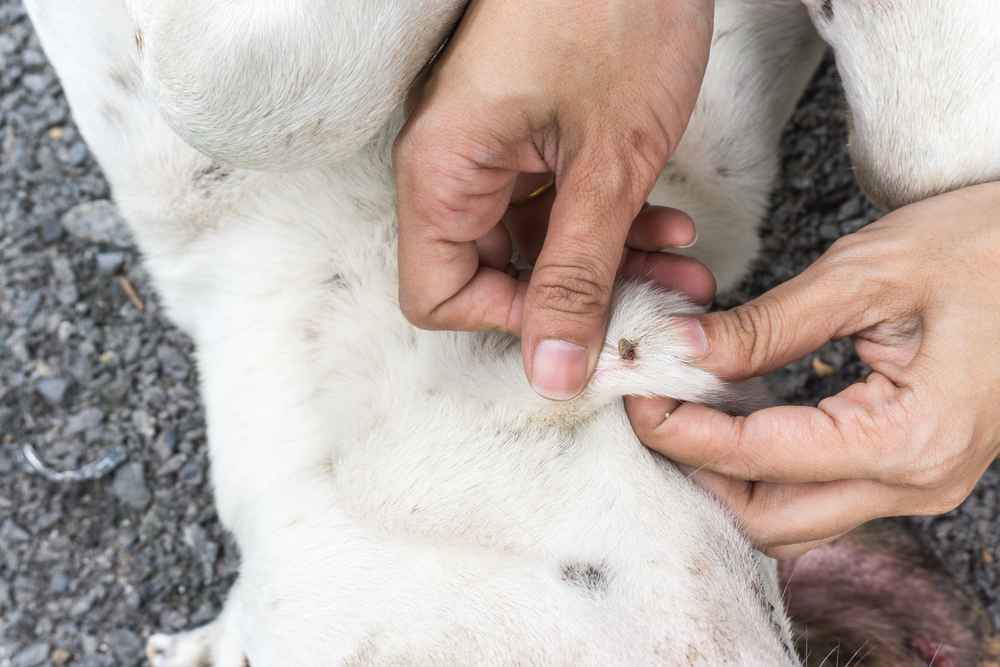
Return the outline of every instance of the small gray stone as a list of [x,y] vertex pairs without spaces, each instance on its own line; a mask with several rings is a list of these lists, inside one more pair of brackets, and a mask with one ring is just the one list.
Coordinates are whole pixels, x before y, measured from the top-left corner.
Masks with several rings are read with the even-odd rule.
[[136,429],[145,439],[150,440],[155,436],[156,430],[155,420],[149,413],[144,410],[136,410],[132,415],[132,422]]
[[152,498],[145,479],[142,463],[135,462],[124,465],[116,472],[112,485],[113,494],[123,503],[134,510],[143,510],[149,503]]
[[106,243],[121,247],[132,247],[132,240],[125,222],[112,202],[105,200],[80,203],[62,216],[62,224],[68,233],[83,240],[95,243]]
[[108,634],[108,644],[119,665],[129,665],[133,664],[142,657],[144,644],[142,640],[133,632],[127,628],[119,628]]
[[55,219],[47,219],[41,226],[40,233],[42,241],[46,243],[53,243],[62,238],[64,230],[59,221]]
[[45,664],[48,658],[49,652],[49,645],[43,642],[39,642],[31,645],[14,655],[10,663],[12,667],[35,667]]
[[829,222],[819,225],[819,234],[821,238],[827,241],[835,240],[840,237],[841,233],[839,228],[836,224]]
[[65,147],[60,147],[57,152],[61,160],[68,164],[76,166],[83,164],[87,159],[89,152],[85,144],[79,141],[77,141]]
[[66,256],[58,255],[51,260],[52,268],[54,276],[58,282],[66,284],[75,284],[75,275],[70,261]]
[[45,91],[51,81],[49,77],[39,74],[26,74],[22,79],[22,85],[29,91],[35,94],[39,94]]
[[108,252],[104,253],[98,253],[96,257],[96,265],[99,272],[105,274],[113,274],[118,272],[122,267],[125,261],[125,254],[118,252]]
[[62,573],[57,573],[52,576],[50,583],[49,590],[53,593],[60,595],[64,594],[70,590],[71,583],[69,577]]
[[9,35],[4,33],[0,35],[0,53],[7,54],[13,53],[17,49],[18,45],[15,39]]
[[102,585],[98,585],[87,589],[83,596],[78,598],[69,609],[69,615],[73,617],[81,617],[88,613],[94,606],[98,602],[103,599],[106,592]]
[[96,427],[103,421],[104,415],[100,409],[94,408],[86,408],[79,412],[71,416],[65,421],[64,433],[68,436],[73,435],[87,431]]
[[6,519],[0,527],[0,544],[8,545],[27,541],[30,537],[29,533],[19,526],[11,519]]
[[36,384],[36,390],[41,397],[49,404],[55,406],[61,405],[68,389],[69,385],[69,381],[64,378],[58,377],[52,377],[39,380]]
[[30,67],[35,67],[44,65],[46,61],[42,53],[38,49],[32,48],[26,48],[22,54],[22,61],[25,66]]

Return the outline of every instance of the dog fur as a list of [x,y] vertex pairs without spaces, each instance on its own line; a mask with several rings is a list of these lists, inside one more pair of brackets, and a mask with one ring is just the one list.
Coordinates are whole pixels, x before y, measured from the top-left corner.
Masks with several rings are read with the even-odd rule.
[[[692,401],[738,405],[752,399],[753,387],[728,387],[694,366],[672,317],[697,310],[680,296],[635,283],[619,286],[607,341],[593,384],[580,399],[561,405],[539,399],[524,381],[517,341],[503,334],[422,333],[404,321],[396,299],[396,233],[390,147],[403,119],[406,93],[458,20],[466,3],[456,0],[348,0],[331,4],[306,0],[79,0],[25,1],[65,89],[78,124],[104,169],[171,315],[196,341],[218,511],[242,551],[242,572],[218,621],[188,634],[152,637],[148,654],[154,667],[454,664],[799,665],[772,562],[755,552],[727,510],[635,440],[619,399],[624,394],[665,394]],[[699,224],[700,242],[688,252],[710,264],[723,288],[734,285],[758,250],[756,231],[778,171],[778,136],[824,50],[820,35],[836,50],[853,118],[853,154],[862,182],[891,206],[1000,175],[1000,125],[991,122],[999,93],[1000,45],[994,35],[1000,8],[991,0],[864,0],[717,0],[713,55],[689,130],[649,199],[689,211]],[[635,343],[634,355],[619,355],[621,339]]]

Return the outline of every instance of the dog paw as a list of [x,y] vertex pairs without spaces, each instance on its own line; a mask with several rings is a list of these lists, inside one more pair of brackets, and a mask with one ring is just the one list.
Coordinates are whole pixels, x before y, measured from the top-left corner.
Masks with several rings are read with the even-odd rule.
[[201,628],[190,632],[175,635],[157,634],[150,637],[146,646],[146,656],[150,667],[211,667],[212,663],[210,659],[210,640],[211,636],[208,628]]
[[606,339],[590,389],[591,395],[600,401],[625,395],[668,396],[685,401],[708,404],[732,412],[744,414],[767,405],[770,401],[763,383],[727,384],[696,365],[696,339],[687,318],[704,312],[703,308],[693,304],[682,295],[644,283],[624,283],[618,286],[615,304]]

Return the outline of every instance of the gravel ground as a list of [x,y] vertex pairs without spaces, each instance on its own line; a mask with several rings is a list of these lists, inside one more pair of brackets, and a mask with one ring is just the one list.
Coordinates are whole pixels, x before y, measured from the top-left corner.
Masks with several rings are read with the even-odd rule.
[[[139,665],[144,637],[154,630],[178,630],[212,619],[236,573],[239,555],[216,521],[208,483],[204,417],[198,401],[191,343],[164,319],[138,255],[110,204],[107,184],[74,127],[56,79],[35,38],[19,0],[0,0],[0,667]],[[856,230],[878,214],[856,189],[845,148],[844,106],[833,65],[825,63],[784,137],[785,177],[763,235],[765,255],[736,298],[746,299],[801,271],[839,235]],[[944,517],[912,521],[919,535],[987,605],[996,624],[999,620],[1000,531],[990,529],[1000,507],[1000,468],[993,468],[962,508]],[[828,346],[816,357],[801,361],[773,378],[778,393],[790,401],[810,403],[847,385],[864,371],[847,343]],[[128,459],[99,482],[53,482],[29,473],[21,455],[28,444],[53,468],[68,469],[122,451]]]

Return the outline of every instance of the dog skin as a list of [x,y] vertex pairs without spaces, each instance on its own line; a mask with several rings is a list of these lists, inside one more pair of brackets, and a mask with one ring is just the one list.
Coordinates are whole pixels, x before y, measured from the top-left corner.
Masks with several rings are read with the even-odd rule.
[[[698,311],[685,298],[645,285],[621,284],[598,369],[585,395],[561,405],[538,398],[523,377],[517,341],[503,334],[422,333],[404,321],[396,299],[396,228],[390,158],[408,90],[434,56],[465,7],[459,0],[320,2],[308,1],[89,0],[75,3],[27,0],[27,7],[70,100],[78,124],[105,171],[172,318],[195,339],[208,418],[214,491],[220,518],[237,539],[243,558],[241,574],[218,621],[184,635],[152,637],[147,652],[154,667],[410,664],[534,664],[799,665],[773,562],[755,552],[727,510],[635,440],[619,398],[627,394],[658,394],[746,410],[759,401],[758,386],[729,387],[690,364],[690,346],[674,316]],[[866,183],[884,201],[896,203],[1000,176],[983,156],[1000,154],[1000,135],[983,132],[975,152],[951,151],[996,103],[997,89],[966,91],[973,79],[952,76],[962,67],[1000,67],[990,35],[1000,12],[989,0],[968,0],[957,13],[944,1],[718,0],[712,58],[690,127],[649,200],[687,210],[699,224],[699,243],[687,252],[710,265],[723,289],[734,284],[758,250],[756,231],[778,171],[779,135],[828,40],[841,58],[855,134],[853,154]],[[881,44],[906,53],[930,33],[948,38],[922,71],[925,85],[908,97]],[[969,97],[966,107],[942,100],[941,90]]]

